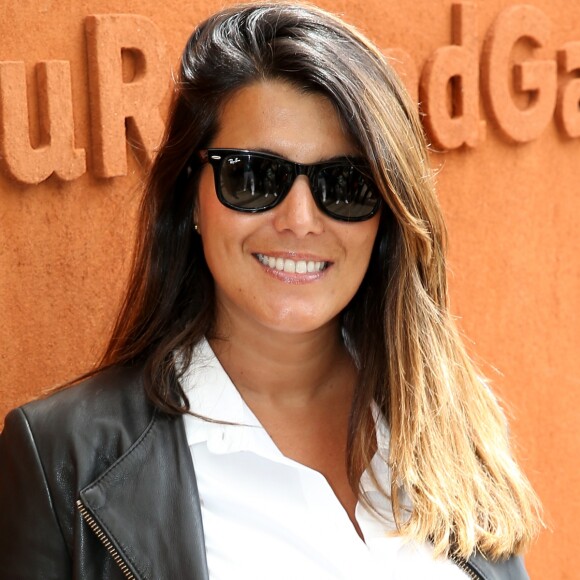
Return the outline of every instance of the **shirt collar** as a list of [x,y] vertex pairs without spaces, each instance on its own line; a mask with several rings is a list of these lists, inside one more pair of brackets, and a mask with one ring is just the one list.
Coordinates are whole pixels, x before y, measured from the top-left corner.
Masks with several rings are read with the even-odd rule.
[[251,451],[270,458],[279,460],[283,456],[239,393],[213,351],[208,341],[204,338],[195,348],[191,363],[181,379],[183,388],[189,400],[191,413],[184,416],[185,431],[189,446],[206,441],[210,452],[221,454],[243,451]]

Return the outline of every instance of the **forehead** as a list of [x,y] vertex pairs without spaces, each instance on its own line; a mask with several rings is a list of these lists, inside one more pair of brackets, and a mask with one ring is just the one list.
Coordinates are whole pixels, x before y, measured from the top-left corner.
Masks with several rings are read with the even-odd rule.
[[211,144],[212,147],[254,149],[270,151],[292,160],[304,163],[314,163],[329,158],[345,155],[355,155],[357,150],[350,136],[345,132],[339,116],[333,103],[326,96],[316,93],[304,93],[289,83],[277,80],[269,80],[255,83],[236,91],[226,102],[220,114],[218,131]]

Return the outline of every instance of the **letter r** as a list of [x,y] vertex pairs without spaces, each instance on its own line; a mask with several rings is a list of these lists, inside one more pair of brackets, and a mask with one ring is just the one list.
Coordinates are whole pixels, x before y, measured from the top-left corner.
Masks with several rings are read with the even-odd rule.
[[[100,177],[113,177],[127,174],[126,132],[128,131],[131,142],[142,147],[143,158],[149,161],[162,136],[164,123],[159,110],[159,106],[168,88],[169,66],[166,60],[165,42],[155,24],[141,15],[114,15],[93,15],[86,18],[85,25],[87,44],[93,154],[93,172]],[[123,53],[131,53],[137,57],[133,77],[129,82],[123,79]]]

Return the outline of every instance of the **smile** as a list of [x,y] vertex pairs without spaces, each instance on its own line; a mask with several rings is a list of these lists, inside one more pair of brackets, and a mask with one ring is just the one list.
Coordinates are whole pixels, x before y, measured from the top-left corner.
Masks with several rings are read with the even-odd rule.
[[304,274],[309,273],[318,273],[323,271],[329,266],[329,262],[324,261],[300,260],[294,260],[286,258],[268,256],[263,254],[254,254],[260,262],[266,267],[283,272],[290,273]]

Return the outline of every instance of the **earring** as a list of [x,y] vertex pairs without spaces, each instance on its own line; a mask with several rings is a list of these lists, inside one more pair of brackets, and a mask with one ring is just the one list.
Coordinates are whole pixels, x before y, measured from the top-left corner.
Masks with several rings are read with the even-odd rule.
[[194,223],[194,228],[195,232],[199,234],[199,230],[198,225],[197,223]]

